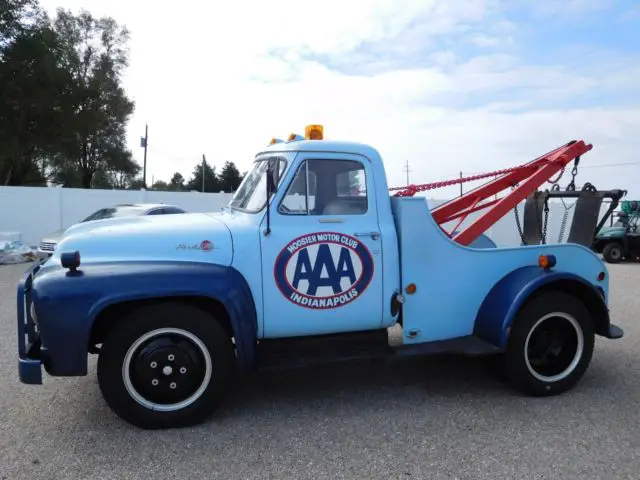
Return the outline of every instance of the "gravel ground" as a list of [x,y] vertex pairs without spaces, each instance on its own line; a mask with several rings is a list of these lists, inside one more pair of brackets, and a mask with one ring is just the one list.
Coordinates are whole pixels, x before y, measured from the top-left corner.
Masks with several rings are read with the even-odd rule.
[[214,418],[197,428],[149,433],[126,425],[110,412],[99,395],[93,360],[89,377],[45,379],[45,386],[33,387],[18,383],[15,313],[15,285],[26,265],[0,266],[0,479],[168,478],[247,479],[440,479],[544,479],[635,479],[640,478],[640,423],[635,409],[640,397],[640,378],[636,364],[640,328],[635,320],[640,304],[640,265],[618,265],[611,268],[613,295],[612,314],[615,322],[625,329],[625,338],[617,342],[598,339],[593,363],[582,382],[572,391],[556,398],[536,399],[519,397],[486,375],[479,363],[465,358],[412,359],[392,362],[360,362],[353,365],[257,375],[235,392]]

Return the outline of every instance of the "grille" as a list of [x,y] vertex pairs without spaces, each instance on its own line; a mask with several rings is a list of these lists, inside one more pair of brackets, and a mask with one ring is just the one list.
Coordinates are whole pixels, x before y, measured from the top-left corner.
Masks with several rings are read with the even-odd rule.
[[40,245],[40,249],[43,251],[48,251],[53,252],[55,248],[56,243],[48,242],[41,242]]

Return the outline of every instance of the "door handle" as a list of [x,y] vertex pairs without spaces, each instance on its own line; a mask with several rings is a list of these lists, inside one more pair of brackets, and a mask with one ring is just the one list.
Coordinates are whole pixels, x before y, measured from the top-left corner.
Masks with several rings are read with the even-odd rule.
[[378,240],[380,235],[379,232],[359,232],[354,234],[357,237],[364,237],[368,236],[372,239],[374,240]]

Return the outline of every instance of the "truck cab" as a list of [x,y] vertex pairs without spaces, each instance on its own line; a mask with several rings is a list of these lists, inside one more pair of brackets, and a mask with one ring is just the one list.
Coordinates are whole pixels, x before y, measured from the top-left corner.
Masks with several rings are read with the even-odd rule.
[[296,140],[275,145],[257,157],[257,162],[277,158],[284,173],[275,192],[269,217],[262,216],[260,227],[260,249],[262,254],[263,330],[265,339],[381,329],[392,325],[398,316],[389,308],[400,287],[398,242],[382,164],[378,156],[364,145],[343,145],[339,153],[325,149],[327,144],[311,140]]
[[[98,354],[98,382],[106,402],[123,419],[142,428],[173,428],[198,423],[215,410],[237,376],[253,369],[306,365],[315,361],[342,361],[356,357],[388,357],[449,352],[490,357],[496,371],[516,389],[535,396],[566,392],[581,378],[591,359],[595,335],[619,339],[624,332],[610,322],[608,271],[593,251],[575,244],[490,248],[456,243],[434,219],[424,198],[390,197],[382,158],[373,147],[353,142],[325,141],[322,126],[310,125],[303,136],[293,134],[285,141],[275,139],[255,157],[252,168],[223,212],[140,218],[101,225],[67,235],[51,258],[27,271],[18,288],[19,377],[23,383],[42,384],[42,368],[51,376],[87,375],[87,355]],[[399,345],[389,341],[389,328],[397,325],[403,333]]]

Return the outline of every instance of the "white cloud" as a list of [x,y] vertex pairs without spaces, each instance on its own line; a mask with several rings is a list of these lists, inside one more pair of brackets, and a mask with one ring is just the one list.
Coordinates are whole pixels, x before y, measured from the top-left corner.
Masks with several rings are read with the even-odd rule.
[[[371,143],[383,153],[390,185],[404,184],[403,163],[409,158],[414,182],[426,182],[457,176],[459,171],[476,173],[525,162],[569,140],[580,137],[596,145],[582,164],[636,161],[637,133],[640,129],[640,106],[608,107],[593,92],[611,93],[634,87],[638,75],[621,69],[600,69],[596,63],[577,70],[561,65],[529,66],[513,51],[468,59],[468,49],[453,40],[495,45],[491,51],[500,52],[498,40],[517,34],[517,26],[500,12],[500,0],[401,0],[298,2],[289,1],[218,3],[199,1],[185,2],[183,11],[158,2],[144,6],[119,0],[109,2],[66,0],[64,6],[75,10],[82,5],[96,14],[112,15],[132,30],[131,63],[125,86],[138,107],[129,127],[130,146],[141,163],[139,140],[147,121],[150,127],[148,175],[167,180],[175,170],[188,177],[203,153],[220,168],[226,159],[235,161],[241,169],[249,168],[252,156],[274,136],[285,137],[293,131],[302,132],[306,123],[324,123],[327,137]],[[356,76],[330,69],[318,59],[341,60],[344,67],[368,49],[379,53],[372,57],[381,67],[409,55],[413,68],[406,66]],[[589,178],[587,167],[579,178],[605,188],[630,188],[640,180],[639,170],[590,170],[597,178]],[[590,108],[568,108],[566,99],[590,94]],[[563,8],[594,8],[595,3],[575,0]],[[550,16],[553,12],[552,2],[541,2],[539,11]],[[45,6],[58,6],[63,0],[45,0]],[[464,107],[468,100],[475,108]]]
[[[474,44],[481,47],[495,47],[499,46],[504,45],[505,42],[500,38],[486,35],[476,35],[469,40]],[[511,37],[507,37],[506,43],[512,43]]]

